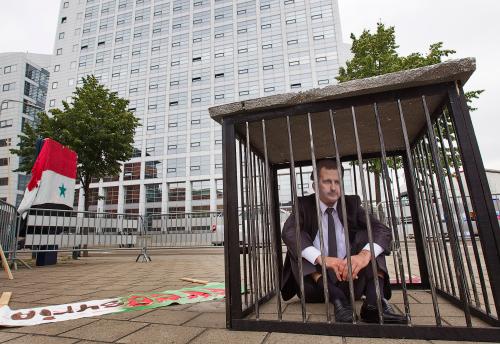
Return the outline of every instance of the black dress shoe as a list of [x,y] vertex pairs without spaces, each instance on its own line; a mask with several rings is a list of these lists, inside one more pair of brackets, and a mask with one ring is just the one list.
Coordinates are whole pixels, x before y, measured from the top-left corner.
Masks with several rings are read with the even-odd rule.
[[352,306],[348,303],[347,302],[337,299],[333,302],[335,314],[335,321],[337,322],[348,323],[352,323],[353,319],[353,311]]
[[[383,310],[382,314],[383,322],[390,324],[407,324],[407,320],[406,316],[399,314],[394,311],[392,307],[387,300],[383,298],[381,301]],[[369,323],[379,323],[379,319],[377,306],[369,304],[365,301],[361,308],[360,315],[362,320]]]

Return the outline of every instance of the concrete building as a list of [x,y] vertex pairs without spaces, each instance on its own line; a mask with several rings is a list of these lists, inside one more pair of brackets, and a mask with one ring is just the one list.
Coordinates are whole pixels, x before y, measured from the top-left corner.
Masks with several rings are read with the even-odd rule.
[[22,131],[26,123],[32,123],[37,112],[44,110],[45,106],[49,75],[50,55],[12,52],[14,53],[0,53],[0,172],[0,199],[17,206],[21,202],[27,182],[26,174],[14,172],[19,166],[19,158],[15,155],[10,154],[9,149],[16,147],[19,141],[18,136]]
[[[216,0],[61,0],[48,95],[48,108],[61,107],[62,100],[68,100],[83,76],[93,74],[113,91],[130,100],[130,107],[142,124],[135,136],[135,157],[125,163],[121,174],[91,184],[91,210],[147,214],[153,213],[212,211],[222,208],[222,186],[221,127],[209,119],[207,108],[212,105],[292,91],[298,91],[335,83],[335,78],[348,53],[342,41],[337,0],[270,0],[248,1]],[[79,204],[78,208],[83,209],[82,195],[78,195]]]

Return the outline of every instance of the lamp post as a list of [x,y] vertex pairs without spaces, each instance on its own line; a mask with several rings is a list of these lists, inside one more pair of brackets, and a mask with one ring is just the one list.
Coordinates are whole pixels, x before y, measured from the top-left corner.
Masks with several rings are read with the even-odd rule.
[[[0,116],[3,109],[4,111],[3,105],[4,103],[9,104],[7,103],[12,102],[24,104],[25,102],[25,101],[23,101],[12,99],[5,99],[1,101],[0,106]],[[45,109],[31,102],[26,101],[26,102],[26,104],[35,108],[43,111]]]

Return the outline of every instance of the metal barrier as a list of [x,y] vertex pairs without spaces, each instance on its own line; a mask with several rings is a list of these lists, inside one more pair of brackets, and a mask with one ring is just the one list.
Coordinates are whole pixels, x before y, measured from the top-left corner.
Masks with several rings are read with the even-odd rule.
[[16,245],[16,236],[17,220],[18,220],[16,208],[12,205],[0,200],[0,243],[7,257],[11,255],[15,249]]
[[19,257],[19,253],[30,254],[42,265],[45,261],[53,263],[57,257],[54,253],[63,252],[73,253],[74,257],[82,252],[96,251],[135,250],[140,252],[137,261],[142,256],[143,260],[149,261],[148,250],[179,247],[198,247],[221,246],[224,241],[224,231],[223,214],[219,212],[207,212],[151,214],[144,217],[137,214],[126,214],[46,209],[29,209],[25,220],[20,221],[13,206],[2,203],[0,222],[2,227],[1,238],[7,253],[11,253],[11,261],[15,264],[16,260],[27,266]]
[[74,258],[82,252],[120,250],[139,250],[143,256],[146,251],[146,241],[142,215],[134,214],[103,213],[66,210],[42,209],[29,209],[25,220],[19,221],[16,234],[18,247],[13,253],[12,260],[15,265],[15,260],[19,260],[19,253],[30,253],[39,265],[54,263],[57,258],[56,252],[72,252]]
[[224,229],[223,216],[222,212],[193,212],[189,213],[152,214],[145,217],[145,233],[148,239],[147,244],[148,249],[152,249],[176,247],[185,247],[218,246],[223,245],[224,239]]

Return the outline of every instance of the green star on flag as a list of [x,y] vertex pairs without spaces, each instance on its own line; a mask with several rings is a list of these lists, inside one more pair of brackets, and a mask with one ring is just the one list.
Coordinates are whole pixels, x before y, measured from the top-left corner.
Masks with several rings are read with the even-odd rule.
[[59,196],[65,197],[66,188],[65,187],[63,183],[59,188],[60,194]]

